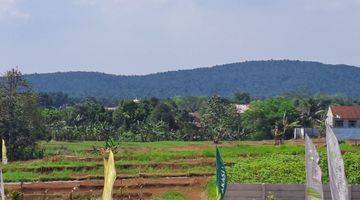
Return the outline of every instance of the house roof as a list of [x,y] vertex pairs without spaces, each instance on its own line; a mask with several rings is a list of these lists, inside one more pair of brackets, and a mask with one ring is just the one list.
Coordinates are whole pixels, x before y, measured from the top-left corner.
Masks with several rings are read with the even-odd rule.
[[360,106],[331,106],[331,111],[334,117],[338,118],[347,119],[360,119]]

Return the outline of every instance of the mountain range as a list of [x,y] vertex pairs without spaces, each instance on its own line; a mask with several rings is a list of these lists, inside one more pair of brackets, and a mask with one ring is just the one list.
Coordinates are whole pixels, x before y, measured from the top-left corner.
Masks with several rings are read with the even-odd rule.
[[150,97],[154,96],[163,98],[177,96],[206,96],[216,94],[227,96],[238,91],[247,92],[256,97],[263,97],[274,96],[299,89],[304,88],[314,93],[321,93],[341,95],[351,97],[360,97],[360,68],[354,66],[344,65],[333,65],[316,62],[283,60],[269,60],[267,61],[249,61],[229,64],[219,65],[212,67],[173,71],[137,76],[114,75],[96,72],[62,72],[38,74],[31,74],[25,75],[26,79],[31,83],[35,91],[42,92],[61,92],[66,93],[73,97],[85,97],[89,96],[103,98],[135,98]]

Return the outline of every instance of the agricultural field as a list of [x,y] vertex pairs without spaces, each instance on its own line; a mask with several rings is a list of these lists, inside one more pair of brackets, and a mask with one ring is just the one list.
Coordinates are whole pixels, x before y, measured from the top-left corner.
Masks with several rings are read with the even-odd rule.
[[[215,146],[212,142],[151,142],[147,143],[131,142],[121,143],[115,154],[116,167],[118,176],[114,188],[114,198],[121,199],[210,199],[214,196]],[[105,142],[57,142],[53,141],[47,142],[43,141],[38,144],[45,150],[43,159],[26,161],[12,162],[3,167],[7,194],[14,196],[23,194],[25,199],[89,199],[99,196],[102,190],[103,168],[103,156],[99,150],[105,147]],[[224,142],[219,145],[222,156],[226,164],[229,182],[246,183],[305,183],[304,147],[301,141],[288,140],[282,146],[274,146],[272,141],[248,142]],[[346,172],[349,183],[354,184],[360,183],[360,147],[347,144],[340,144],[344,156]],[[315,139],[315,143],[319,148],[319,152],[322,158],[320,163],[323,170],[324,182],[328,181],[326,170],[326,150],[324,146],[324,141]]]

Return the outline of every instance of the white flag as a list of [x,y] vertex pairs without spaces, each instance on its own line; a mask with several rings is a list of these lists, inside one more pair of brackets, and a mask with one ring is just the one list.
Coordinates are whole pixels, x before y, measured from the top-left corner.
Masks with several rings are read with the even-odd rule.
[[2,139],[2,162],[3,164],[7,164],[8,162],[7,155],[7,151],[5,141],[6,140]]
[[116,170],[115,165],[113,152],[110,150],[109,156],[108,160],[104,159],[104,187],[102,196],[102,200],[112,200],[113,192],[113,186],[116,179]]
[[315,146],[306,133],[305,135],[305,150],[306,172],[306,181],[307,179],[306,188],[306,199],[309,200],[323,200],[322,174],[321,169],[318,164],[320,158],[317,151]]
[[349,200],[349,197],[346,177],[345,175],[344,164],[339,145],[338,141],[331,127],[327,126],[326,129],[326,133],[327,155],[328,159],[329,179],[329,183],[331,191],[332,199],[337,200]]

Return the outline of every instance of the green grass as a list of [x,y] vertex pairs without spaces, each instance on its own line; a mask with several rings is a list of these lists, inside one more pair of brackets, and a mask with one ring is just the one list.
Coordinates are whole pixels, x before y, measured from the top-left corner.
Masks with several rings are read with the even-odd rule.
[[[304,147],[302,146],[288,145],[277,146],[271,145],[248,145],[240,144],[235,147],[223,147],[221,148],[221,152],[222,156],[226,158],[229,157],[231,158],[236,157],[254,157],[268,155],[272,154],[276,154],[297,155],[304,154]],[[205,155],[209,157],[214,157],[215,153],[214,149],[210,149],[203,151],[203,155]]]
[[[48,155],[76,155],[85,156],[92,155],[88,152],[94,148],[104,147],[105,142],[101,141],[90,141],[68,142],[51,141],[49,142],[43,141],[38,143],[40,147],[45,149],[45,154]],[[209,144],[209,142],[193,142],[171,141],[163,141],[159,142],[149,142],[145,143],[137,142],[127,142],[121,143],[121,147],[126,150],[128,148],[145,148],[148,150],[157,152],[162,150],[164,148],[180,147],[185,146],[192,145],[199,146]],[[124,153],[129,153],[128,151]]]
[[212,180],[208,182],[207,187],[207,196],[209,200],[216,200],[217,194],[216,189],[217,191],[217,189],[216,185],[215,180]]
[[175,191],[169,191],[165,192],[164,194],[162,194],[160,198],[157,198],[157,200],[184,200],[186,199],[184,195],[182,193]]
[[[269,144],[262,144],[258,142],[224,142],[220,148],[222,156],[226,164],[230,182],[249,183],[305,183],[304,156],[304,145],[291,145],[289,141],[286,145],[276,146]],[[180,174],[189,174],[214,173],[215,169],[213,163],[209,163],[201,165],[188,164],[191,160],[195,160],[200,158],[214,160],[215,154],[215,146],[210,142],[194,142],[166,141],[164,142],[151,142],[147,143],[133,142],[129,142],[121,143],[121,148],[115,155],[117,172],[119,176],[137,176],[140,174],[146,174],[154,176],[162,176]],[[103,166],[102,156],[93,150],[104,146],[104,142],[93,141],[77,142],[59,142],[55,141],[47,142],[39,142],[40,147],[45,149],[45,158],[41,160],[26,161],[20,162],[11,162],[3,167],[5,182],[48,180],[67,180],[90,177],[103,177]],[[345,144],[341,144],[341,150],[348,152],[344,157],[346,172],[349,183],[360,183],[360,147],[356,147]],[[327,174],[326,151],[326,147],[320,147],[319,151],[322,158],[321,163],[325,183],[328,179]],[[165,164],[176,162],[176,167]],[[164,165],[156,165],[160,163],[164,163]]]

